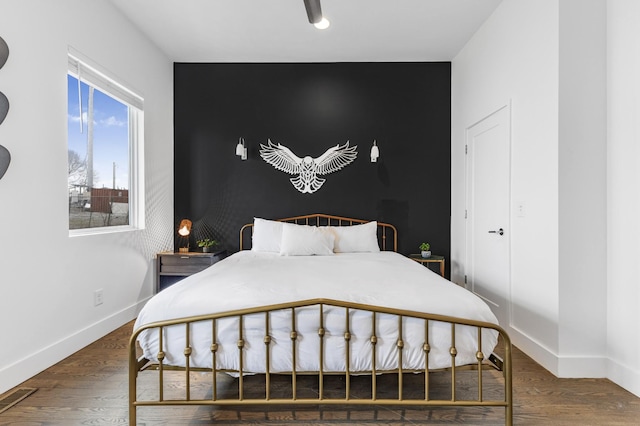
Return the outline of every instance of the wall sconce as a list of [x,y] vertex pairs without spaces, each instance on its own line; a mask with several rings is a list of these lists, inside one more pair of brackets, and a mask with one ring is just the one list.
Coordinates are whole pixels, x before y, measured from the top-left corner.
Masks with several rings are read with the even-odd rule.
[[179,252],[183,253],[189,252],[189,236],[191,232],[192,226],[192,222],[188,219],[182,219],[180,223],[177,231],[181,238],[180,239],[182,243],[186,238],[186,247],[180,246],[179,248]]
[[371,162],[376,162],[380,155],[379,148],[378,148],[376,140],[374,140],[371,150],[370,155]]
[[236,147],[236,155],[241,157],[241,160],[246,160],[247,158],[247,150],[244,139],[241,136],[238,143]]
[[323,16],[321,8],[320,0],[304,0],[305,7],[307,14],[309,22],[314,25],[318,29],[325,29],[330,26],[330,22]]

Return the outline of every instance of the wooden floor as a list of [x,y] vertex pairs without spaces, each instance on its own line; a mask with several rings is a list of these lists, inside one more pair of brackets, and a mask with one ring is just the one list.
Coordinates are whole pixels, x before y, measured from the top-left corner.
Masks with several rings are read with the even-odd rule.
[[[127,341],[133,326],[129,323],[24,383],[20,387],[38,388],[37,391],[0,415],[0,425],[127,425],[128,411]],[[504,409],[470,408],[431,409],[425,408],[311,406],[307,408],[292,407],[224,408],[190,407],[182,408],[138,408],[138,425],[203,425],[207,424],[328,425],[355,424],[398,425],[446,425],[455,424],[488,425],[503,424]],[[514,352],[514,423],[518,425],[619,425],[640,424],[640,399],[605,379],[557,379],[516,348]]]

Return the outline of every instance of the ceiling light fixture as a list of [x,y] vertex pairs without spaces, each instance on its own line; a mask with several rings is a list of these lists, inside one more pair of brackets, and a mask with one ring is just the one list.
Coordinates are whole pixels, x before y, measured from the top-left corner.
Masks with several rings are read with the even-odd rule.
[[321,7],[320,0],[304,0],[305,7],[307,14],[309,22],[319,29],[325,29],[329,27],[330,23],[327,19],[323,17]]

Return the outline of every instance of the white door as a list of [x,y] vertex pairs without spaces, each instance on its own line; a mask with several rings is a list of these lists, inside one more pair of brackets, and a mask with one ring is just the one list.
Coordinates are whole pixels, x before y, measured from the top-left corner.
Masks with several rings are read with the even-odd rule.
[[503,327],[507,327],[510,320],[510,149],[510,108],[505,106],[468,128],[466,133],[467,193],[466,230],[467,246],[467,267],[465,271],[467,287],[487,302]]

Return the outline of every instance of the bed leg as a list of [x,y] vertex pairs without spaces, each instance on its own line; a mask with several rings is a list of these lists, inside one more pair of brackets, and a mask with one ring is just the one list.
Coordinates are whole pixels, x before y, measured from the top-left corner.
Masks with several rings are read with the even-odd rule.
[[131,425],[135,426],[137,421],[136,418],[136,408],[134,405],[130,405],[129,410],[129,425]]
[[513,399],[512,376],[512,370],[513,366],[512,361],[512,349],[510,340],[506,336],[507,342],[505,346],[504,363],[506,364],[503,370],[505,382],[505,399],[507,404],[505,413],[506,417],[506,421],[505,423],[509,426],[513,426]]
[[137,359],[135,340],[136,336],[134,335],[131,339],[129,345],[129,425],[135,426],[137,421],[136,405],[135,404],[137,397],[137,377],[141,366],[145,365],[148,361],[143,357]]
[[134,426],[136,425],[136,407],[135,403],[137,396],[137,390],[136,379],[137,371],[131,371],[130,369],[129,375],[130,373],[129,382],[129,425]]

